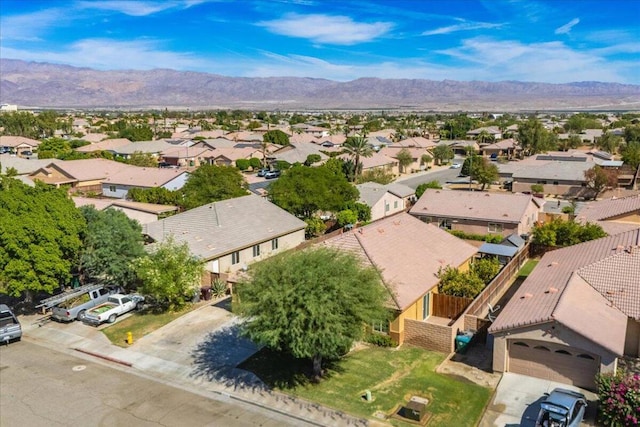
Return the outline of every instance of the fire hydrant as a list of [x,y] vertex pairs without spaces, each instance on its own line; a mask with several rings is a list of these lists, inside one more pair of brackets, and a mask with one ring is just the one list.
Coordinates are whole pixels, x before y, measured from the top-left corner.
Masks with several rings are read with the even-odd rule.
[[133,339],[132,332],[127,332],[127,337],[126,342],[129,344],[133,344]]

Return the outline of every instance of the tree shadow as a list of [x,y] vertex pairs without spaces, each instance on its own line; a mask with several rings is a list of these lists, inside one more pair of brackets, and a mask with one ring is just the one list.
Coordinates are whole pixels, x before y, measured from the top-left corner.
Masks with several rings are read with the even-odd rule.
[[239,367],[242,362],[258,351],[260,347],[242,336],[240,325],[236,323],[219,329],[211,333],[200,343],[196,347],[191,354],[194,359],[194,368],[190,375],[194,378],[203,378],[209,381],[214,381],[222,383],[228,386],[243,388],[249,387],[253,389],[264,389],[265,385],[258,376]]

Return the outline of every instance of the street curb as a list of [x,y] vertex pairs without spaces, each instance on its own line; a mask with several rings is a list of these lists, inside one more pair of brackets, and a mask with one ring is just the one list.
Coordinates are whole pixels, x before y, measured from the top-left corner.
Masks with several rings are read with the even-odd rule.
[[79,348],[73,348],[73,350],[89,355],[105,360],[115,363],[121,364],[121,365],[129,367],[133,367],[132,363],[127,362],[104,355],[86,350]]

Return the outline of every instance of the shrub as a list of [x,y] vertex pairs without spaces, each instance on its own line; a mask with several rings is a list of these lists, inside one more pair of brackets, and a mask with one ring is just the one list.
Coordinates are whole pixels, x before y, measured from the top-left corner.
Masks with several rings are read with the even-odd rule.
[[278,160],[275,162],[276,168],[276,169],[281,170],[286,170],[290,168],[291,166],[292,165],[288,162],[283,160]]
[[236,163],[236,167],[242,171],[243,171],[247,170],[250,166],[250,161],[247,159],[237,159],[235,163]]
[[388,335],[380,333],[372,332],[365,334],[364,341],[371,344],[381,347],[397,347],[398,344]]
[[531,189],[532,193],[537,194],[541,194],[544,192],[544,188],[542,184],[533,184],[532,186],[531,184]]
[[640,374],[619,374],[614,375],[606,374],[601,374],[596,377],[596,382],[600,405],[599,404],[600,420],[605,426],[613,426],[636,427],[639,425],[640,413]]
[[356,224],[358,220],[358,216],[357,213],[349,209],[339,211],[336,215],[337,222],[339,226],[343,227],[349,224]]
[[428,189],[442,189],[442,187],[440,183],[436,180],[432,180],[432,181],[418,185],[415,191],[415,194],[417,198],[419,198],[423,195],[427,188]]
[[250,165],[253,169],[257,169],[261,167],[262,166],[262,162],[259,158],[253,157],[252,156],[249,160],[249,163]]
[[216,278],[212,283],[211,289],[212,295],[216,298],[220,298],[225,296],[227,292],[228,288],[227,283],[223,280],[219,278]]
[[450,233],[459,238],[469,240],[484,241],[488,243],[499,243],[503,240],[503,236],[494,234],[486,234],[486,235],[466,233],[464,231],[456,230],[449,230]]
[[307,224],[305,231],[305,233],[308,238],[312,237],[316,237],[322,235],[325,231],[327,227],[323,220],[317,217],[313,217],[305,220]]

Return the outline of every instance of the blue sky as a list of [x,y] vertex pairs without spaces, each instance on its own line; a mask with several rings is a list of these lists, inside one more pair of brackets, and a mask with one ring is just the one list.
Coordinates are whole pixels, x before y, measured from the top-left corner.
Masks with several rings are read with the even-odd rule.
[[640,84],[640,0],[538,0],[417,0],[411,1],[301,0],[0,0],[0,57],[65,64],[100,69],[142,69],[165,68],[206,72],[230,76],[258,77],[287,76],[309,77],[345,81],[364,77],[501,81],[506,80],[549,82],[599,81]]

